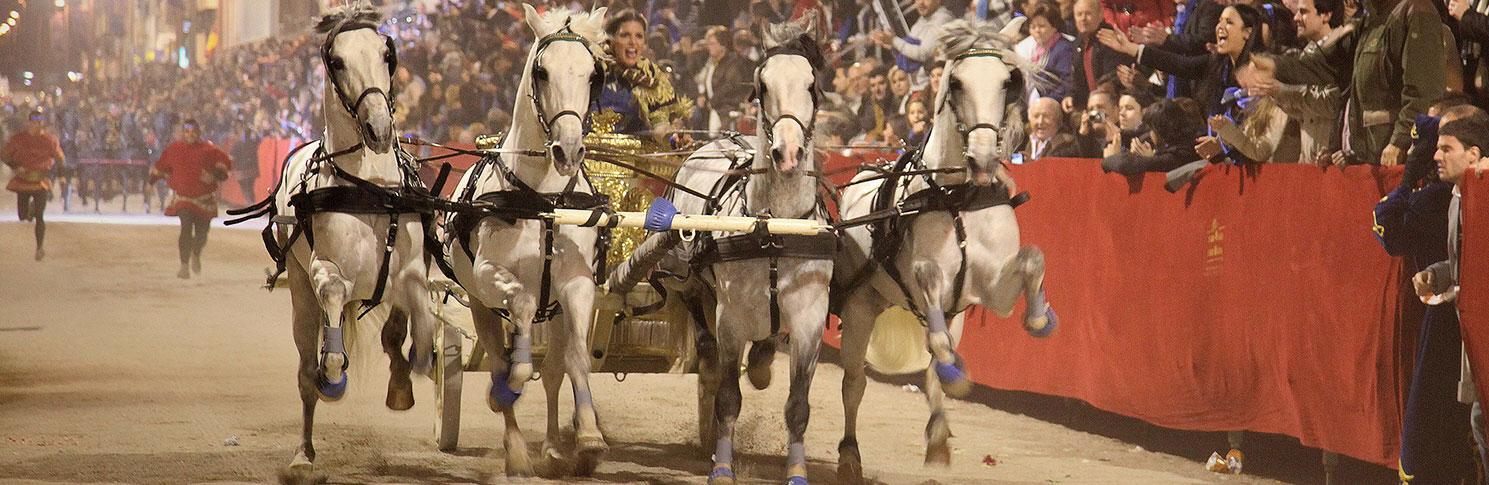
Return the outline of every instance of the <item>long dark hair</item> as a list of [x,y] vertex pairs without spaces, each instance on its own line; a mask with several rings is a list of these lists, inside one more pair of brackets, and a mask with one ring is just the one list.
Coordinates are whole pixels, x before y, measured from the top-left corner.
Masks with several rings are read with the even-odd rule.
[[1238,3],[1225,8],[1235,10],[1241,18],[1244,28],[1250,29],[1251,33],[1244,45],[1242,51],[1237,59],[1237,66],[1244,65],[1248,62],[1252,53],[1265,51],[1265,45],[1263,41],[1263,17],[1260,11],[1250,5]]

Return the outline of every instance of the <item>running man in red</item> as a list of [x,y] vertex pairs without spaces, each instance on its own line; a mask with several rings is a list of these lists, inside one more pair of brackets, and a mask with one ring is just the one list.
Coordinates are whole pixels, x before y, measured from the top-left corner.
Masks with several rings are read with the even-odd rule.
[[0,160],[16,172],[5,188],[16,193],[18,198],[18,216],[21,221],[34,221],[35,249],[35,260],[40,261],[44,258],[43,242],[45,233],[44,212],[51,197],[52,169],[65,158],[56,137],[44,131],[46,115],[39,107],[30,113],[27,129],[12,136],[0,151]]
[[206,244],[211,220],[218,215],[217,198],[216,193],[221,182],[227,179],[231,164],[229,156],[209,141],[202,139],[199,125],[193,120],[188,119],[181,126],[182,137],[166,149],[151,171],[151,183],[164,178],[174,193],[172,203],[165,209],[165,214],[178,216],[182,224],[178,243],[181,265],[178,278],[188,279],[193,271],[201,276],[201,253]]

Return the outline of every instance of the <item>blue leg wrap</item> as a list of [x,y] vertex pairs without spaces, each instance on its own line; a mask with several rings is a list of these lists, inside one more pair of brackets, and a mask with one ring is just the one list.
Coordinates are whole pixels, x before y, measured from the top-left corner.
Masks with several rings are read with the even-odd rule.
[[1031,336],[1038,338],[1044,338],[1052,335],[1058,326],[1058,318],[1052,307],[1047,307],[1046,312],[1047,322],[1043,328],[1038,330],[1026,329]]
[[504,372],[500,373],[492,372],[492,384],[489,396],[504,407],[512,407],[520,397],[521,393],[512,389],[508,386],[509,373]]

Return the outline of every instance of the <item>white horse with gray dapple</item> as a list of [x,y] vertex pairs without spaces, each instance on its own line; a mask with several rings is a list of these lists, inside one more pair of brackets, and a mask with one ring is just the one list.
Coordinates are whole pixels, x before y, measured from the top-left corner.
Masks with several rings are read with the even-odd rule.
[[[924,342],[931,351],[924,389],[932,411],[927,430],[926,463],[950,463],[949,428],[942,404],[943,390],[957,396],[969,392],[971,382],[955,350],[962,331],[964,308],[979,304],[1007,317],[1020,293],[1026,295],[1025,329],[1037,336],[1047,336],[1056,323],[1043,294],[1044,255],[1035,247],[1020,245],[1017,221],[1011,205],[1004,203],[968,210],[928,210],[901,221],[902,249],[871,264],[875,238],[898,237],[893,234],[874,234],[864,225],[844,230],[844,248],[837,260],[839,286],[859,268],[871,268],[863,284],[849,284],[839,296],[846,299],[839,313],[842,323],[843,400],[846,424],[839,450],[839,480],[853,484],[863,480],[856,433],[857,412],[865,390],[865,357],[877,316],[892,305],[914,310],[926,326]],[[959,20],[945,26],[940,51],[947,63],[935,103],[934,121],[917,167],[933,173],[924,176],[900,177],[909,183],[895,187],[888,202],[895,203],[916,192],[958,186],[975,191],[996,184],[1012,188],[1000,162],[1023,137],[1022,103],[1026,77],[1039,82],[1040,69],[1015,54],[1011,47],[1024,20],[1019,17],[1002,28]],[[842,217],[846,221],[872,213],[882,185],[897,181],[867,180],[878,174],[866,170],[854,179],[867,181],[845,188],[841,196]]]
[[[407,162],[399,159],[392,113],[393,76],[396,59],[392,41],[375,31],[382,18],[377,11],[366,5],[346,8],[323,18],[316,29],[327,36],[321,55],[327,71],[323,110],[327,127],[324,139],[300,148],[287,160],[273,201],[280,246],[288,245],[284,254],[293,308],[294,339],[299,353],[299,386],[303,408],[302,442],[290,471],[308,473],[316,457],[311,437],[317,400],[340,400],[348,386],[343,330],[371,330],[373,322],[357,321],[357,303],[372,300],[380,287],[386,291],[381,303],[392,307],[381,330],[384,349],[392,363],[386,403],[390,409],[407,410],[414,404],[410,373],[428,374],[432,363],[434,320],[427,290],[427,270],[421,217],[407,214],[392,215],[317,211],[301,218],[307,227],[297,227],[302,236],[287,240],[284,230],[297,210],[290,205],[291,197],[327,187],[354,185],[341,173],[393,190],[409,184]],[[412,333],[411,363],[404,356],[403,341]],[[390,251],[385,251],[391,224],[397,232]],[[388,269],[385,281],[377,279],[384,263]]]
[[[485,216],[452,226],[450,256],[458,279],[472,297],[471,308],[476,329],[488,355],[494,356],[488,405],[505,417],[506,474],[514,476],[532,475],[535,471],[513,409],[533,371],[531,331],[535,321],[546,320],[547,351],[541,374],[547,399],[547,432],[543,447],[545,459],[557,464],[561,458],[558,395],[565,375],[572,380],[577,474],[591,474],[608,447],[602,435],[589,384],[590,362],[588,338],[597,288],[594,276],[599,232],[592,227],[546,225],[542,219]],[[501,147],[464,175],[457,186],[458,199],[468,201],[490,194],[505,193],[526,200],[566,193],[588,195],[595,192],[582,173],[584,122],[602,77],[604,7],[585,14],[553,9],[541,15],[525,4],[526,19],[537,39],[529,53],[517,91],[512,124]],[[553,302],[562,310],[554,316]],[[528,153],[541,149],[542,155]]]
[[[742,400],[739,378],[746,345],[750,345],[749,374],[752,384],[763,390],[769,383],[776,345],[783,340],[789,346],[791,383],[785,413],[788,433],[786,471],[789,483],[806,483],[804,438],[809,416],[808,392],[818,358],[827,312],[827,294],[833,270],[834,237],[827,234],[828,248],[820,258],[788,254],[767,257],[742,251],[730,257],[723,240],[732,234],[716,231],[678,247],[678,233],[656,233],[640,246],[624,269],[636,262],[662,260],[662,268],[690,268],[683,283],[666,282],[695,312],[695,319],[701,319],[698,345],[700,445],[713,450],[713,465],[709,483],[734,483],[734,432]],[[765,216],[826,221],[818,189],[819,161],[814,155],[811,132],[820,97],[816,77],[823,61],[812,35],[814,13],[795,22],[768,27],[764,33],[766,54],[756,72],[756,98],[760,112],[757,136],[720,139],[702,147],[687,159],[677,173],[675,182],[691,190],[674,189],[669,196],[682,214]],[[625,277],[611,276],[611,290]],[[709,249],[702,241],[713,241],[717,249]],[[791,240],[781,238],[789,254]],[[643,262],[634,267],[649,270]]]

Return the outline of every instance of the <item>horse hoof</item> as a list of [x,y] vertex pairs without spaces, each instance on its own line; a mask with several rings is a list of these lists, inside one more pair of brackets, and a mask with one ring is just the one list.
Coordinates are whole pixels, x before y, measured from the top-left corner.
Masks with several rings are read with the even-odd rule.
[[935,368],[938,379],[941,382],[944,392],[954,397],[963,397],[970,393],[971,387],[971,382],[959,359],[955,362],[949,363],[936,363]]
[[845,438],[839,443],[838,450],[839,454],[837,472],[838,482],[844,484],[858,484],[863,482],[861,456],[859,452],[856,440],[849,438]]
[[535,475],[534,467],[526,449],[507,449],[505,462],[506,466],[505,474],[509,477],[531,477]]
[[[1045,312],[1042,318],[1036,318],[1028,320],[1025,327],[1026,331],[1032,336],[1036,338],[1046,338],[1053,334],[1058,326],[1058,318],[1052,307],[1047,307]],[[1043,320],[1042,324],[1037,320]]]
[[348,384],[348,378],[344,372],[337,382],[327,382],[323,373],[317,378],[317,392],[322,401],[331,402],[339,401],[345,394]]
[[576,452],[574,468],[574,475],[582,477],[592,476],[598,467],[604,454],[608,451],[608,447],[602,441],[599,448],[587,448],[581,443]]
[[325,482],[325,477],[316,475],[312,461],[301,451],[293,460],[288,467],[279,471],[278,476],[280,484],[316,484]]
[[949,466],[951,459],[951,452],[949,444],[943,444],[937,445],[929,445],[927,448],[924,464],[928,466]]
[[787,479],[786,484],[789,485],[809,485],[807,478],[802,476],[792,476]]
[[735,475],[731,468],[727,466],[716,466],[709,475],[708,480],[708,485],[736,485],[736,480]]
[[389,387],[385,404],[390,410],[403,411],[410,409],[415,405],[415,399],[411,386],[405,387]]
[[502,412],[502,410],[512,408],[521,396],[521,392],[516,390],[511,389],[508,385],[508,375],[504,373],[492,375],[492,382],[488,397],[488,404],[494,412]]

